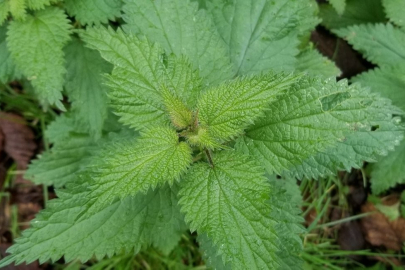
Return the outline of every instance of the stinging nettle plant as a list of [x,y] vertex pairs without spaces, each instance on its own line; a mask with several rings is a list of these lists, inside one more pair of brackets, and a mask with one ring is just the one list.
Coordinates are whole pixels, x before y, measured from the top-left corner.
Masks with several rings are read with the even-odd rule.
[[[167,253],[177,244],[184,230],[196,231],[207,265],[215,269],[301,269],[301,241],[300,234],[304,233],[298,204],[281,180],[274,180],[274,174],[286,178],[317,178],[362,165],[363,160],[371,162],[395,147],[402,138],[403,132],[398,116],[403,113],[388,100],[370,92],[359,85],[324,77],[337,75],[336,68],[315,52],[305,40],[317,22],[312,1],[220,0],[200,1],[201,9],[197,4],[178,0],[156,1],[146,0],[127,1],[123,7],[125,24],[117,29],[101,26],[75,30],[76,35],[65,49],[67,64],[66,92],[73,101],[71,110],[57,118],[49,127],[46,135],[54,147],[31,164],[26,176],[36,182],[66,187],[57,191],[58,199],[52,200],[8,251],[10,255],[0,262],[0,267],[12,263],[65,259],[87,261],[95,255],[98,259],[121,252],[136,252],[150,244]],[[96,98],[101,105],[108,103],[121,124],[105,110],[101,119],[94,116],[98,111],[92,107],[78,106],[80,99],[86,104],[94,102],[81,92],[95,85],[101,87],[99,73],[104,73],[107,95]],[[62,107],[59,91],[48,96],[38,80],[35,91],[45,96],[44,102]],[[53,6],[28,19],[30,26],[35,25],[37,15],[45,23],[51,12],[65,19],[62,11]],[[7,47],[13,40],[24,22],[11,22]],[[75,76],[76,69],[91,77],[91,84],[82,78],[80,72]],[[310,74],[323,72],[320,77],[297,72],[305,70]],[[86,124],[97,118],[98,124],[90,128]],[[90,72],[80,59],[89,59]],[[12,51],[10,55],[17,59],[21,54]],[[61,39],[59,45],[67,41]]]

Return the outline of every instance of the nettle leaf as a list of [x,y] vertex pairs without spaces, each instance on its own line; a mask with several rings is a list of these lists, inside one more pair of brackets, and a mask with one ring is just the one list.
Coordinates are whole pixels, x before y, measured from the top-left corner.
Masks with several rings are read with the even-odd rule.
[[13,21],[10,23],[7,40],[9,49],[18,69],[30,80],[35,90],[42,105],[55,105],[60,109],[65,109],[60,100],[62,99],[63,77],[65,73],[64,62],[64,55],[62,49],[63,45],[69,40],[69,23],[63,11],[56,8],[48,8],[48,9],[36,12],[34,15],[27,15],[27,19],[23,22]]
[[[370,116],[370,121],[373,125],[371,130],[359,130],[346,136],[344,140],[339,142],[335,145],[319,152],[315,155],[308,158],[300,164],[295,165],[283,173],[290,177],[296,177],[300,178],[304,177],[316,179],[330,175],[335,175],[338,170],[342,170],[350,171],[352,167],[360,169],[364,161],[369,162],[375,162],[381,159],[381,156],[385,156],[396,147],[403,138],[404,129],[400,125],[400,119],[396,118],[392,119],[390,115],[395,114],[402,114],[399,110],[394,108],[390,109],[388,106],[383,108],[378,115]],[[387,100],[387,106],[389,101]]]
[[262,168],[245,156],[238,154],[234,151],[216,152],[213,158],[213,168],[207,163],[196,163],[182,180],[180,191],[180,203],[185,214],[186,221],[190,224],[191,230],[196,230],[200,234],[206,234],[221,256],[224,262],[231,265],[233,269],[275,269],[282,265],[287,270],[294,265],[289,266],[283,262],[285,258],[278,256],[277,251],[281,250],[285,252],[283,256],[297,257],[296,249],[292,250],[284,249],[276,230],[277,222],[271,218],[272,205],[268,203],[270,184],[264,176],[264,172]]
[[334,62],[330,60],[326,57],[319,53],[319,51],[313,48],[313,43],[305,49],[301,51],[297,58],[296,71],[300,71],[312,76],[322,76],[326,78],[333,77],[337,77],[341,75],[341,72]]
[[307,159],[326,149],[346,140],[348,135],[357,131],[371,131],[374,122],[368,119],[375,113],[380,117],[377,113],[385,113],[387,118],[392,119],[392,107],[388,101],[370,93],[356,85],[347,87],[347,81],[341,81],[337,83],[331,79],[324,80],[307,78],[303,78],[301,81],[292,86],[290,90],[278,98],[277,102],[273,102],[265,113],[265,116],[259,119],[254,126],[247,130],[244,136],[238,139],[236,146],[237,149],[255,156],[265,167],[269,174],[275,173],[280,174],[284,171],[288,171],[296,165],[301,164]]
[[47,6],[52,4],[53,3],[60,1],[58,0],[25,0],[28,8],[34,10],[38,10],[43,9]]
[[108,20],[114,20],[119,17],[122,5],[122,0],[64,0],[64,6],[69,14],[70,16],[75,16],[78,21],[83,24],[94,24],[98,25],[102,23],[108,23]]
[[7,18],[8,17],[9,9],[9,2],[6,0],[0,0],[0,26],[2,25]]
[[77,114],[78,121],[82,122],[82,125],[87,126],[90,134],[97,138],[101,136],[102,127],[107,115],[107,101],[106,88],[103,83],[101,74],[110,72],[112,68],[110,64],[100,57],[100,54],[96,51],[86,48],[79,39],[74,38],[71,43],[66,46],[65,51],[67,62],[66,68],[67,70],[65,86],[68,95],[72,103],[71,110]]
[[24,262],[28,263],[38,259],[42,264],[48,260],[57,261],[63,256],[66,262],[78,259],[84,262],[95,256],[98,260],[106,256],[111,256],[115,253],[137,251],[144,245],[153,245],[163,250],[169,249],[176,244],[185,228],[183,217],[177,205],[176,187],[170,188],[166,185],[154,191],[149,190],[146,194],[140,194],[117,201],[98,212],[91,215],[84,219],[78,219],[87,209],[87,198],[89,194],[85,185],[75,185],[66,190],[58,190],[59,199],[51,200],[48,205],[46,210],[41,211],[31,223],[31,228],[24,231],[24,233],[8,251],[11,255],[0,262],[1,267],[13,262],[17,264]]
[[405,2],[401,0],[382,0],[382,4],[386,13],[388,18],[395,24],[402,27],[405,27],[405,18],[404,14],[405,6]]
[[76,173],[83,170],[91,161],[91,153],[95,151],[97,148],[91,137],[81,135],[71,136],[68,139],[53,146],[52,149],[41,154],[38,159],[34,160],[30,165],[24,176],[25,178],[30,180],[37,184],[53,185],[56,187],[60,187],[72,182],[77,178]]
[[271,70],[293,70],[296,62],[295,56],[299,53],[298,47],[299,43],[298,34],[305,33],[313,29],[319,20],[314,15],[317,7],[316,2],[283,0],[278,1],[256,0],[251,1],[239,0],[224,1],[220,0],[208,0],[207,6],[214,19],[215,24],[221,36],[228,46],[231,60],[234,66],[233,71],[235,75],[240,75],[254,73]]
[[395,151],[389,154],[378,162],[372,166],[371,179],[371,185],[373,194],[378,194],[383,192],[393,187],[397,184],[401,184],[405,183],[405,171],[404,167],[405,161],[405,142],[402,142],[399,147],[395,149]]
[[114,69],[107,83],[111,90],[109,94],[114,111],[121,117],[121,122],[132,127],[140,128],[165,125],[169,123],[167,101],[175,99],[186,104],[194,104],[200,90],[201,81],[198,75],[191,67],[185,59],[172,56],[165,58],[163,51],[159,46],[153,45],[144,39],[140,40],[132,34],[126,35],[120,29],[116,32],[110,29],[98,28],[82,32],[82,36],[90,48],[99,50],[102,57],[114,65]]
[[26,4],[25,0],[9,0],[9,4],[8,7],[10,12],[13,17],[14,18],[19,21],[25,20],[27,15],[26,12]]
[[127,24],[123,27],[128,32],[144,34],[150,40],[159,43],[167,53],[173,53],[179,56],[182,55],[187,56],[190,60],[194,68],[198,69],[204,78],[206,84],[214,84],[222,81],[231,78],[231,64],[228,55],[228,50],[226,45],[220,37],[211,20],[204,10],[198,10],[198,3],[190,3],[189,0],[159,0],[155,1],[145,0],[132,1],[128,0],[124,0],[125,4],[123,9],[124,13],[123,18]]
[[368,24],[366,25],[356,25],[343,29],[335,30],[334,32],[341,37],[345,38],[354,48],[362,53],[370,62],[382,66],[386,65],[389,66],[403,63],[405,59],[405,40],[405,32],[397,28],[390,24]]
[[90,169],[91,175],[91,191],[88,198],[94,201],[88,213],[95,213],[104,208],[118,198],[123,199],[128,196],[133,196],[140,192],[145,193],[151,188],[155,188],[159,185],[166,183],[172,184],[185,172],[192,161],[191,149],[187,143],[183,142],[179,142],[179,138],[176,132],[169,128],[160,127],[152,129],[142,135],[136,140],[126,140],[108,145],[95,157]]
[[374,91],[380,93],[384,97],[388,98],[392,100],[393,104],[399,107],[403,110],[405,110],[405,64],[400,65],[392,66],[387,66],[364,72],[357,76],[351,79],[351,80],[355,82],[360,82],[364,86],[368,86]]
[[21,78],[21,74],[17,68],[13,60],[7,47],[6,35],[7,29],[7,24],[0,26],[0,83],[4,83],[4,84],[15,79]]
[[290,87],[290,85],[297,81],[300,76],[280,73],[269,73],[264,75],[244,77],[228,82],[222,84],[205,92],[199,99],[197,106],[200,125],[208,130],[209,135],[219,141],[225,141],[242,133],[245,128],[253,123],[255,119],[262,115],[265,108],[270,102],[275,100],[278,95]]
[[322,19],[322,25],[323,25],[330,29],[334,29],[346,27],[358,24],[373,23],[386,22],[384,11],[380,0],[347,0],[344,12],[340,16],[336,11],[331,5],[327,4],[320,4],[320,13],[319,15]]
[[346,4],[346,0],[328,0],[328,1],[331,5],[336,11],[338,15],[342,15],[345,9]]

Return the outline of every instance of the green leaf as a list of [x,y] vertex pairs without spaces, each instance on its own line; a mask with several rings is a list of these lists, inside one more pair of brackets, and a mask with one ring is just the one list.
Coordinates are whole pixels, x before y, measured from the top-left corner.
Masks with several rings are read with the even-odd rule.
[[343,14],[339,15],[336,11],[331,5],[327,4],[320,4],[320,13],[319,15],[322,19],[322,25],[330,29],[334,29],[346,27],[358,24],[371,23],[386,22],[385,16],[381,2],[381,0],[346,0],[346,5]]
[[58,0],[25,0],[27,5],[29,9],[38,10],[43,9],[47,6],[53,3],[54,2],[58,2]]
[[21,21],[25,20],[27,15],[26,12],[26,4],[25,0],[9,0],[9,10],[14,19]]
[[67,72],[65,85],[69,98],[72,102],[71,110],[76,113],[78,119],[82,125],[87,127],[90,134],[96,138],[100,138],[103,124],[107,116],[107,101],[106,88],[102,82],[102,73],[107,73],[111,71],[111,65],[102,59],[97,51],[92,50],[85,48],[80,40],[75,38],[65,49],[67,63],[66,68]]
[[345,9],[346,4],[346,0],[328,0],[328,1],[331,5],[336,11],[338,15],[342,15]]
[[199,234],[197,239],[199,244],[200,249],[202,252],[203,258],[206,265],[209,269],[222,270],[230,270],[232,269],[230,265],[230,264],[225,265],[222,259],[221,255],[219,255],[217,250],[212,242],[208,237],[206,234]]
[[308,158],[300,164],[295,165],[285,172],[287,176],[300,178],[304,177],[318,179],[330,175],[335,175],[338,170],[343,171],[350,171],[352,167],[360,169],[363,165],[363,161],[370,162],[375,162],[379,160],[381,156],[385,156],[397,146],[403,137],[404,128],[399,125],[399,118],[391,119],[391,115],[401,113],[399,110],[392,110],[382,107],[384,109],[372,116],[370,113],[370,121],[374,126],[375,130],[358,130],[354,133],[347,135],[343,141],[339,142],[335,145],[319,152],[315,155]]
[[120,17],[120,13],[122,5],[121,0],[107,0],[109,1],[101,0],[65,0],[64,5],[66,9],[70,16],[74,16],[80,23],[85,24],[94,24],[98,25],[102,23],[108,23],[108,19],[114,21],[115,19]]
[[[231,265],[233,269],[276,269],[281,265],[280,269],[293,269],[294,265],[285,264],[283,256],[289,255],[294,257],[298,255],[298,249],[287,250],[280,240],[276,230],[277,221],[272,218],[271,213],[276,211],[268,201],[269,197],[270,185],[265,177],[263,169],[247,157],[232,151],[226,151],[214,154],[212,167],[206,163],[195,163],[181,182],[180,197],[180,202],[182,209],[186,214],[186,220],[190,225],[192,231],[196,230],[200,234],[206,234],[221,256],[224,262]],[[290,234],[290,239],[297,239],[296,235]],[[283,250],[284,254],[277,254],[278,250]],[[281,237],[286,236],[282,233]]]
[[58,190],[59,199],[51,200],[47,209],[42,211],[31,223],[31,228],[26,231],[7,252],[12,253],[0,262],[0,268],[13,262],[19,264],[23,262],[28,263],[38,259],[42,263],[48,260],[57,261],[63,256],[67,262],[77,259],[84,262],[90,259],[95,255],[99,260],[106,256],[111,256],[122,251],[129,252],[133,251],[137,252],[144,245],[153,245],[159,248],[167,249],[175,245],[184,229],[184,222],[177,205],[176,188],[171,189],[167,185],[153,191],[149,190],[146,194],[141,194],[118,201],[85,219],[79,219],[80,214],[87,209],[86,205],[88,193],[85,185],[72,186],[67,190]]
[[180,142],[177,134],[174,130],[167,128],[162,127],[152,129],[145,133],[137,140],[124,140],[114,143],[106,145],[93,160],[90,169],[92,181],[89,199],[95,200],[88,212],[93,213],[97,212],[113,202],[118,198],[123,199],[128,196],[133,196],[140,192],[146,193],[150,188],[154,188],[165,183],[173,184],[174,180],[178,180],[192,162],[191,149],[186,142]]
[[384,6],[385,14],[386,12],[388,18],[395,24],[402,27],[405,27],[405,17],[404,13],[405,7],[405,1],[401,0],[382,0],[382,5]]
[[60,187],[72,182],[77,178],[77,173],[83,170],[91,162],[91,152],[97,149],[96,145],[90,137],[86,136],[70,135],[67,140],[60,141],[52,147],[52,149],[43,153],[35,160],[30,164],[28,169],[25,174],[25,178],[30,180],[37,184],[53,185],[56,187]]
[[366,25],[356,25],[343,29],[335,30],[334,32],[341,37],[345,38],[354,48],[359,51],[372,63],[383,66],[384,65],[390,66],[398,64],[402,64],[405,60],[405,41],[405,32],[400,29],[395,28],[390,24],[368,24]]
[[372,91],[380,93],[384,97],[388,98],[392,100],[393,104],[399,107],[403,110],[405,110],[405,64],[400,64],[402,65],[392,66],[393,67],[387,66],[383,67],[374,69],[367,72],[364,72],[357,76],[351,79],[355,82],[360,82],[364,86],[371,87]]
[[207,4],[209,12],[212,14],[217,29],[229,48],[230,57],[234,67],[233,71],[235,75],[241,75],[272,70],[293,70],[296,62],[295,57],[299,52],[298,48],[299,42],[298,35],[311,31],[319,21],[314,15],[317,7],[316,2],[282,0],[278,1],[258,0],[249,1],[243,0],[232,0],[228,1],[218,0],[209,0]]
[[270,102],[275,100],[278,95],[290,87],[291,84],[298,80],[299,76],[295,75],[288,75],[281,73],[269,73],[264,75],[243,77],[222,84],[207,91],[200,97],[197,105],[198,111],[198,117],[200,124],[203,128],[207,129],[209,134],[218,141],[225,141],[238,135],[256,119],[263,114],[263,111]]
[[316,49],[312,48],[312,43],[311,46],[301,51],[297,57],[297,61],[296,70],[299,71],[304,72],[309,75],[314,76],[322,76],[326,78],[331,77],[337,77],[341,75],[341,72],[334,62],[330,60],[326,57],[319,53]]
[[231,67],[226,45],[219,35],[209,17],[204,10],[198,10],[198,3],[190,3],[189,0],[159,0],[155,1],[145,0],[141,0],[135,1],[125,0],[124,13],[123,17],[127,24],[124,27],[127,32],[139,33],[144,35],[150,40],[159,43],[167,53],[173,53],[178,56],[183,55],[187,56],[190,60],[194,68],[198,69],[207,84],[217,83],[227,79],[231,78]]
[[[194,71],[185,59],[172,56],[165,58],[162,49],[156,45],[152,45],[145,39],[140,40],[132,34],[126,35],[120,29],[116,32],[110,29],[98,28],[82,32],[82,36],[90,48],[99,50],[102,57],[115,65],[111,76],[108,76],[108,85],[112,89],[109,94],[113,108],[123,123],[139,129],[152,126],[160,126],[168,123],[170,112],[166,106],[168,101],[174,99],[190,106],[194,104],[200,90],[200,80],[198,74]],[[172,99],[168,99],[167,89],[171,95]]]
[[27,14],[27,19],[23,22],[13,21],[10,23],[7,40],[9,49],[18,69],[31,81],[42,105],[54,104],[61,109],[65,109],[60,100],[62,99],[63,77],[65,73],[64,62],[64,55],[62,49],[63,45],[69,40],[69,23],[63,11],[56,8],[48,8],[48,9],[36,12],[34,16]]
[[372,166],[371,178],[371,182],[372,190],[373,194],[378,194],[383,192],[393,187],[397,184],[401,184],[405,183],[405,171],[404,167],[405,161],[405,144],[403,141],[398,148],[393,152],[388,155]]
[[0,26],[2,25],[7,18],[8,17],[9,9],[9,2],[6,0],[0,0]]
[[16,67],[16,66],[13,60],[7,47],[6,35],[7,29],[7,23],[6,25],[0,26],[0,83],[4,83],[5,84],[12,80],[17,79],[21,77],[21,74]]
[[[393,110],[389,100],[380,98],[359,87],[359,85],[347,86],[347,81],[341,81],[337,83],[331,79],[325,80],[304,78],[283,95],[278,98],[277,102],[273,102],[262,118],[258,120],[254,126],[246,131],[245,136],[238,139],[236,148],[257,158],[265,167],[269,174],[286,172],[296,166],[301,164],[309,158],[318,154],[340,142],[344,142],[350,134],[362,131],[370,131],[374,124],[373,120],[384,115],[386,119],[391,119]],[[395,112],[400,111],[396,108]]]

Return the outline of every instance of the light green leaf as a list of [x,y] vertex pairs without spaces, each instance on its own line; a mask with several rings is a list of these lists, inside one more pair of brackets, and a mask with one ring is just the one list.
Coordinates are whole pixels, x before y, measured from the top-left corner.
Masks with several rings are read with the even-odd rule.
[[120,29],[116,32],[110,29],[98,28],[88,30],[81,35],[90,48],[99,50],[102,57],[115,65],[111,76],[108,76],[108,85],[112,89],[109,93],[114,110],[120,116],[123,123],[139,129],[152,126],[160,126],[169,123],[169,111],[165,103],[168,99],[166,90],[168,90],[172,98],[190,105],[194,104],[200,90],[200,78],[184,58],[171,56],[165,58],[162,49],[156,45],[151,45],[147,40],[140,40],[133,35],[124,34]]
[[275,173],[280,174],[284,171],[290,170],[295,166],[301,164],[309,158],[345,140],[351,134],[360,131],[370,131],[374,124],[373,119],[380,117],[379,113],[384,113],[387,119],[391,119],[392,106],[389,101],[372,94],[356,85],[347,87],[347,81],[341,81],[337,83],[331,79],[322,81],[318,79],[304,78],[283,95],[278,98],[277,102],[273,102],[262,118],[258,120],[254,126],[246,131],[245,135],[237,141],[237,149],[255,156],[265,167],[269,174]]
[[388,98],[392,100],[393,104],[399,107],[403,110],[405,110],[405,66],[403,63],[402,65],[392,66],[393,67],[387,66],[383,67],[374,69],[367,72],[364,72],[357,76],[351,79],[355,82],[360,82],[364,86],[371,87],[372,91],[380,93],[384,97]]
[[8,82],[21,77],[21,74],[16,67],[16,66],[13,60],[7,47],[6,35],[7,29],[7,24],[0,26],[0,83],[8,83]]
[[294,75],[288,75],[281,73],[269,73],[264,75],[243,77],[224,83],[205,92],[199,99],[197,106],[200,125],[207,130],[212,137],[219,141],[225,141],[238,135],[246,128],[253,123],[255,119],[262,115],[265,108],[270,102],[275,100],[278,95],[290,87],[290,85],[297,81],[300,76]]
[[278,1],[258,0],[249,1],[243,0],[232,0],[228,1],[218,0],[209,0],[207,4],[209,12],[212,14],[216,26],[221,36],[228,46],[230,51],[230,57],[234,67],[233,71],[235,75],[241,75],[272,70],[293,70],[296,62],[295,57],[299,52],[298,48],[299,42],[298,35],[307,33],[313,29],[319,20],[314,16],[317,6],[315,2],[309,1],[300,1],[282,0]]
[[108,19],[113,21],[117,18],[120,17],[120,13],[122,4],[121,0],[64,0],[65,7],[70,16],[75,16],[78,21],[83,24],[94,24],[98,25],[102,23],[108,23]]
[[27,15],[26,12],[26,4],[25,0],[9,0],[9,6],[8,4],[9,10],[14,19],[21,21],[25,20]]
[[49,8],[45,10],[36,12],[34,16],[28,15],[24,22],[13,21],[10,23],[7,40],[9,49],[18,69],[31,81],[42,105],[54,104],[60,109],[65,109],[61,101],[62,97],[63,77],[65,73],[64,62],[64,55],[62,49],[63,45],[69,40],[69,23],[63,11],[56,8]]
[[326,78],[331,77],[338,77],[341,73],[341,72],[334,62],[330,60],[326,57],[319,53],[319,51],[313,48],[311,43],[311,46],[301,51],[297,57],[297,61],[296,70],[299,71],[304,72],[309,75],[316,76],[322,76]]
[[159,0],[155,1],[145,0],[141,0],[135,1],[125,0],[125,5],[123,9],[125,13],[123,17],[127,24],[123,28],[128,32],[138,33],[144,35],[150,40],[159,43],[167,53],[173,53],[178,56],[182,55],[187,56],[190,60],[194,68],[199,70],[206,84],[217,83],[227,79],[231,78],[231,66],[226,45],[219,35],[209,17],[204,10],[198,10],[198,3],[190,3],[189,0]]
[[322,19],[322,24],[326,27],[330,29],[334,29],[346,27],[353,25],[360,24],[371,23],[386,22],[385,16],[381,2],[381,0],[346,0],[346,5],[343,14],[339,15],[336,11],[331,5],[327,4],[321,4],[320,7],[320,14],[319,14]]
[[345,9],[346,4],[346,0],[328,0],[328,1],[331,5],[336,11],[338,15],[342,15]]
[[391,153],[372,166],[371,178],[371,182],[372,190],[373,194],[378,194],[383,192],[393,187],[397,184],[401,184],[405,183],[405,171],[404,167],[405,161],[405,142],[402,142],[395,152]]
[[180,142],[177,134],[174,130],[167,128],[162,127],[151,129],[136,140],[125,140],[107,145],[100,152],[93,160],[89,170],[92,178],[91,191],[88,199],[95,200],[88,213],[96,213],[111,203],[118,198],[123,199],[128,196],[133,196],[140,192],[145,193],[151,188],[155,188],[159,185],[166,183],[173,184],[174,180],[178,180],[192,162],[191,149],[185,142]]
[[[200,234],[206,234],[221,255],[224,263],[232,265],[232,269],[294,269],[299,261],[296,256],[298,255],[298,249],[286,249],[279,237],[276,230],[278,221],[272,218],[272,212],[276,210],[269,201],[270,185],[265,177],[263,169],[247,157],[232,151],[215,153],[213,160],[213,167],[206,163],[195,163],[181,182],[180,197],[180,202],[182,209],[186,214],[186,220],[190,225],[191,230],[196,230]],[[289,265],[284,262],[285,257],[295,257],[295,264]],[[296,240],[297,236],[290,232],[289,238]],[[284,254],[276,254],[282,250]],[[282,234],[282,238],[286,235]]]
[[402,64],[405,60],[405,41],[405,32],[397,28],[395,28],[390,24],[368,24],[366,25],[356,25],[343,29],[335,30],[334,32],[341,37],[346,39],[354,48],[359,51],[372,63],[383,66],[384,65],[390,66],[398,64]]
[[382,0],[382,4],[386,13],[388,18],[395,24],[402,27],[405,27],[405,13],[404,15],[405,7],[405,1],[401,0]]
[[184,229],[184,222],[177,205],[176,188],[171,189],[167,185],[154,191],[149,190],[146,194],[141,194],[118,201],[85,219],[79,219],[83,212],[87,211],[87,200],[88,192],[85,185],[72,186],[67,190],[58,190],[59,199],[51,200],[47,209],[42,211],[31,223],[31,228],[26,231],[7,252],[12,253],[0,262],[0,268],[13,262],[18,264],[24,262],[28,263],[38,259],[41,264],[49,260],[56,261],[64,256],[66,263],[75,259],[85,262],[94,256],[99,260],[106,256],[111,256],[122,251],[129,252],[138,251],[144,245],[153,245],[159,248],[168,248],[177,242]]
[[91,159],[91,152],[97,149],[96,145],[91,138],[87,136],[72,135],[67,137],[69,139],[63,141],[63,143],[60,141],[52,147],[52,149],[43,153],[35,160],[30,164],[28,169],[25,174],[25,178],[30,180],[37,184],[53,185],[56,187],[61,187],[74,181],[77,177],[77,173],[83,170],[89,163]]
[[103,124],[107,116],[107,101],[106,88],[102,81],[102,73],[107,73],[111,71],[111,65],[102,59],[97,51],[92,50],[85,48],[83,44],[80,40],[75,38],[65,49],[67,63],[66,68],[67,70],[65,86],[69,98],[72,102],[71,110],[77,114],[78,121],[80,121],[82,126],[86,126],[90,134],[96,138],[100,138]]

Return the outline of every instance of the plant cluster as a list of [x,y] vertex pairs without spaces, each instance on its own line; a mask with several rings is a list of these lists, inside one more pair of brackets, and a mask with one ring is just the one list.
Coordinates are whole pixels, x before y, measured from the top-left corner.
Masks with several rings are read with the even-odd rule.
[[363,161],[375,161],[399,144],[404,135],[399,116],[403,112],[388,99],[359,85],[333,79],[340,72],[331,62],[319,54],[308,40],[311,31],[319,22],[316,2],[311,0],[236,0],[166,1],[142,0],[77,0],[31,2],[2,0],[0,22],[11,14],[13,18],[4,21],[0,33],[0,80],[5,83],[19,78],[25,87],[36,94],[44,109],[55,107],[64,112],[47,128],[46,137],[54,146],[30,165],[25,176],[36,183],[59,186],[58,196],[32,221],[31,225],[8,251],[10,255],[0,262],[0,266],[16,263],[65,259],[86,261],[94,256],[99,259],[122,252],[134,252],[151,245],[167,253],[176,245],[185,230],[195,231],[208,266],[217,269],[301,269],[301,234],[303,230],[299,206],[291,187],[276,179],[274,175],[290,178],[319,178],[362,165]]

